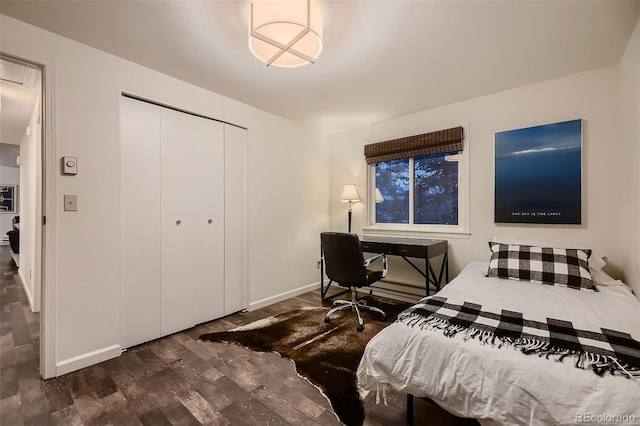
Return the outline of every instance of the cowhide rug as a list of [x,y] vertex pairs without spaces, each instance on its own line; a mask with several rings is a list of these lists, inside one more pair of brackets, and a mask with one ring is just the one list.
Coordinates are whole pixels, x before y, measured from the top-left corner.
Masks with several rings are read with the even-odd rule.
[[357,385],[355,374],[367,342],[377,333],[395,319],[398,313],[410,306],[408,303],[367,298],[368,303],[385,311],[387,315],[387,322],[382,322],[378,314],[363,311],[365,327],[361,333],[356,330],[357,320],[355,313],[350,310],[340,311],[332,315],[329,324],[323,321],[329,307],[305,308],[283,313],[225,332],[218,332],[202,335],[199,339],[214,342],[229,342],[241,345],[255,351],[274,352],[294,361],[297,373],[322,391],[329,400],[336,415],[345,425],[362,425],[364,420],[364,411]]

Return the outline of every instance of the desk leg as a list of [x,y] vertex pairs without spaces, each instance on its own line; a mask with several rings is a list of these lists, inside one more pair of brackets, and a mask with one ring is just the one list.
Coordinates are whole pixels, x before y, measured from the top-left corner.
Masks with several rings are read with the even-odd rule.
[[[437,291],[441,290],[443,286],[449,282],[448,254],[446,251],[443,255],[442,262],[438,275],[436,276],[435,272],[430,263],[429,259],[426,260],[426,264],[428,273],[431,278],[431,282],[435,285]],[[429,294],[429,288],[427,287],[427,297]],[[427,279],[427,286],[429,282],[429,279]],[[443,274],[444,276],[444,282],[443,279]]]
[[321,247],[320,269],[321,279],[320,277],[321,291],[321,302],[336,296],[338,296],[349,292],[349,290],[342,291],[333,295],[328,298],[326,296],[330,288],[333,281],[329,280],[325,288],[324,279],[324,260],[323,253]]
[[[428,259],[425,259],[425,272],[424,272],[418,267],[409,259],[405,256],[400,256],[419,273],[425,278],[426,294],[426,296],[429,296],[430,272],[430,264]],[[434,280],[435,278],[435,273],[434,275]]]
[[320,269],[320,273],[321,277],[320,276],[321,290],[321,301],[324,301],[331,285],[332,281],[330,280],[325,289],[324,280],[324,257],[322,247],[321,245]]
[[[320,269],[321,271],[321,277],[320,281],[321,285],[321,301],[323,301],[328,298],[326,296],[331,286],[333,280],[329,280],[325,289],[324,280],[324,263],[322,259],[321,261]],[[345,293],[346,292],[342,292],[335,295],[334,296]]]
[[320,276],[321,290],[321,301],[325,300],[324,299],[325,294],[324,283],[324,263],[322,246],[321,244],[320,257],[320,272],[321,278]]
[[449,280],[449,276],[448,257],[448,253],[445,253],[444,256],[444,261],[442,261],[446,264],[445,271],[445,280],[446,278],[445,284],[448,284]]
[[439,276],[436,275],[434,270],[431,264],[430,259],[425,259],[425,265],[427,276],[427,296],[429,296],[429,283],[433,283],[435,288],[437,293],[441,288],[442,280],[442,265],[441,267]]
[[429,272],[431,268],[430,265],[429,259],[425,259],[425,273],[426,294],[427,298],[430,294],[430,283]]
[[430,284],[433,283],[437,291],[441,290],[443,283],[443,275],[446,271],[446,280],[444,284],[448,283],[449,279],[448,268],[448,253],[444,252],[443,259],[438,275],[436,275],[435,271],[431,264],[430,259],[425,259],[425,270],[424,272],[405,256],[401,256],[406,262],[425,278],[426,297],[430,296]]
[[409,394],[407,394],[406,413],[406,420],[407,426],[413,426],[414,419],[413,418],[414,413],[413,402],[413,395]]
[[[437,278],[438,286],[438,290],[439,288],[440,290],[443,285],[443,276],[444,274],[445,278],[444,284],[447,284],[449,280],[448,265],[448,253],[444,253],[440,270]],[[435,279],[435,275],[434,273],[434,277]]]

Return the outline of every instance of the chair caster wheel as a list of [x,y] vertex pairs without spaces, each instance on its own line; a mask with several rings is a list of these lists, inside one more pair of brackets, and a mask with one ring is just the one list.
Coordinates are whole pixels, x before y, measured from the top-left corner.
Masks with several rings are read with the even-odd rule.
[[386,315],[382,317],[382,322],[386,322],[387,318]]
[[358,325],[357,330],[358,332],[362,332],[364,330],[364,326],[362,325]]
[[325,317],[324,320],[325,323],[329,323],[330,322],[330,318],[329,317]]

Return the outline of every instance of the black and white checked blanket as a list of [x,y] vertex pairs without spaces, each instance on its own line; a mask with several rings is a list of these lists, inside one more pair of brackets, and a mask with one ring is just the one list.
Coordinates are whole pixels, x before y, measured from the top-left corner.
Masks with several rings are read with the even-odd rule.
[[609,329],[587,330],[574,328],[572,322],[558,319],[525,317],[522,313],[490,307],[464,301],[458,302],[439,296],[433,296],[424,300],[401,313],[396,321],[413,327],[417,326],[427,330],[440,330],[445,336],[453,337],[459,333],[464,333],[464,339],[476,339],[487,344],[517,348],[525,354],[535,354],[560,361],[570,358],[577,368],[590,369],[600,376],[607,372],[614,374],[618,373],[635,380],[640,380],[640,342],[634,340],[630,334]]

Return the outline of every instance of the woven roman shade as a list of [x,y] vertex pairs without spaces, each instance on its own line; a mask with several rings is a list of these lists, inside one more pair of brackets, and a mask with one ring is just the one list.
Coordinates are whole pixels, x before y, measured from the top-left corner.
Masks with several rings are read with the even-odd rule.
[[448,129],[417,135],[365,145],[364,149],[365,159],[368,164],[423,156],[458,152],[463,150],[463,127],[456,127]]

